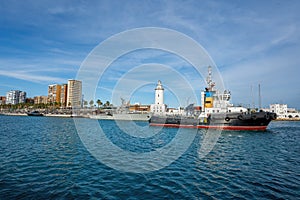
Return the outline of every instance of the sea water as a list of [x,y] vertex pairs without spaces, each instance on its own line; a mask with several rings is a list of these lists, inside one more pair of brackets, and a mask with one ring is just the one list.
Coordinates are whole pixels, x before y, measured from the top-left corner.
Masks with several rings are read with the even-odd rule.
[[[181,134],[185,134],[187,138],[193,137],[190,144],[183,153],[167,165],[147,172],[134,171],[138,166],[131,166],[132,171],[120,170],[106,163],[105,160],[110,158],[97,159],[84,144],[72,118],[0,116],[0,199],[84,199],[88,198],[105,199],[225,199],[233,198],[250,199],[300,199],[300,122],[271,122],[266,132],[228,131],[222,132],[211,150],[204,156],[199,156],[199,151],[201,147],[205,132],[199,131],[183,130]],[[145,133],[145,137],[126,134],[115,121],[97,121],[107,139],[124,151],[135,154],[150,153],[171,143],[178,134],[178,130],[174,128],[162,128],[157,134],[147,135],[149,131],[157,130],[147,126],[147,122],[136,122],[137,126],[142,128],[141,136]],[[126,161],[127,157],[118,157],[113,164],[120,165]],[[112,152],[105,152],[108,157],[117,157]],[[89,124],[89,119],[77,119]],[[179,150],[183,145],[177,142]],[[122,122],[125,127],[127,123],[131,122]],[[167,153],[172,154],[173,150]],[[105,151],[110,151],[108,147]]]

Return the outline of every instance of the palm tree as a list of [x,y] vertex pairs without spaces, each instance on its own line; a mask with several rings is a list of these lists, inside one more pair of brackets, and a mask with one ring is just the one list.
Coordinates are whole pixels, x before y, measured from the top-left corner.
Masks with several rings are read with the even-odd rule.
[[94,104],[94,101],[92,100],[89,102],[91,108]]
[[84,107],[87,108],[88,103],[85,99],[84,102]]
[[110,102],[108,101],[106,101],[105,106],[106,107],[110,106]]
[[98,110],[100,106],[104,104],[102,102],[99,98],[96,103],[98,104]]

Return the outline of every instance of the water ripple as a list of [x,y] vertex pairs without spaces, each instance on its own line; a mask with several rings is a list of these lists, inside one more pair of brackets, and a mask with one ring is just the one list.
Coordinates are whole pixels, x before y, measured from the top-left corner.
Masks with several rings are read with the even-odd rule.
[[[199,158],[197,152],[200,147],[204,132],[199,131],[194,141],[187,151],[179,158],[168,166],[160,170],[143,174],[126,173],[117,171],[106,166],[95,159],[83,146],[78,136],[72,119],[0,116],[1,123],[0,128],[0,199],[84,199],[88,198],[105,199],[231,199],[300,199],[300,181],[300,131],[300,123],[294,122],[273,122],[267,132],[223,132],[213,150],[205,158]],[[134,138],[121,132],[111,121],[100,121],[108,130],[107,135],[116,145],[129,151],[138,152],[148,152],[168,144],[176,134],[176,129],[163,129],[161,133],[148,138]],[[121,165],[124,160],[114,160]],[[147,166],[152,168],[156,161]],[[111,159],[116,155],[112,155],[106,159]],[[141,123],[145,128],[146,124]]]

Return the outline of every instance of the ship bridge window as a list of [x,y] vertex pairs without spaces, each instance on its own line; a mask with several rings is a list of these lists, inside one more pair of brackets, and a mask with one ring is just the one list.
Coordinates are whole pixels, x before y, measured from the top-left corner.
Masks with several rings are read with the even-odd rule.
[[205,103],[211,103],[211,101],[205,101]]

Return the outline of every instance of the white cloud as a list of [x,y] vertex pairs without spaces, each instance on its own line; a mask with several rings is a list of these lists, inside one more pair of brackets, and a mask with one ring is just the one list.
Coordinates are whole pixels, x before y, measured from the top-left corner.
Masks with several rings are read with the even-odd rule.
[[[243,89],[249,88],[248,85],[254,84],[257,80],[264,81],[264,88],[271,88],[272,77],[276,79],[275,83],[282,94],[294,96],[284,90],[288,81],[294,84],[288,86],[291,91],[297,91],[299,69],[300,61],[297,54],[300,41],[299,34],[300,21],[298,12],[299,8],[299,2],[288,3],[272,2],[245,2],[197,1],[185,1],[141,2],[137,1],[121,2],[101,1],[89,3],[76,1],[45,2],[31,1],[22,2],[13,0],[8,2],[1,2],[0,12],[1,12],[1,44],[0,51],[2,55],[0,59],[0,69],[2,76],[12,77],[33,82],[43,82],[43,80],[62,80],[75,76],[78,68],[85,56],[95,45],[114,34],[129,29],[144,26],[157,26],[171,28],[182,32],[192,37],[204,46],[223,72],[225,80],[232,89],[237,91],[238,96],[242,96]],[[162,53],[144,52],[144,55],[118,60],[119,68],[111,68],[107,73],[107,80],[112,86],[112,82],[118,80],[127,69],[160,57],[160,63],[171,66],[185,75],[194,86],[202,89],[203,86],[188,68],[184,61]],[[275,93],[268,92],[269,96],[277,97]],[[174,45],[182,45],[177,41],[173,41]],[[287,82],[285,76],[290,78]]]
[[28,74],[28,72],[24,71],[13,71],[9,70],[9,71],[0,70],[0,75],[3,76],[10,77],[12,78],[24,80],[32,82],[41,83],[48,82],[52,82],[61,83],[66,81],[65,79],[49,76],[33,74],[32,73]]

